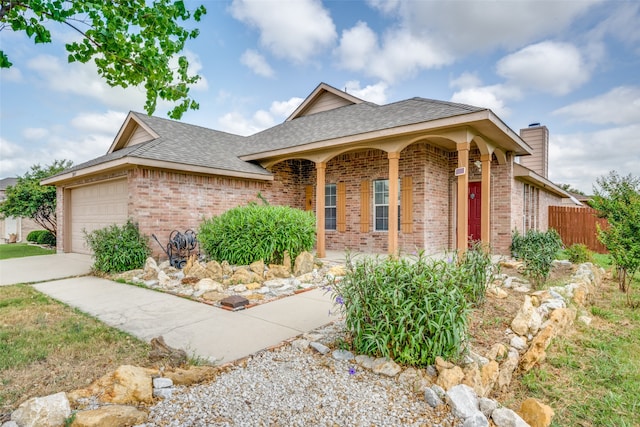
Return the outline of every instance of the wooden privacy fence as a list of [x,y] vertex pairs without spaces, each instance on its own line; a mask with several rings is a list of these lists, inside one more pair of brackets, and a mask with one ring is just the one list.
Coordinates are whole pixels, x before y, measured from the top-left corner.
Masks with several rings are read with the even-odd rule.
[[586,207],[577,207],[549,206],[549,228],[553,228],[557,230],[560,235],[565,246],[569,246],[576,243],[580,243],[584,244],[591,250],[598,253],[609,253],[602,243],[597,238],[597,224],[602,228],[607,227],[607,220],[597,217],[595,209]]

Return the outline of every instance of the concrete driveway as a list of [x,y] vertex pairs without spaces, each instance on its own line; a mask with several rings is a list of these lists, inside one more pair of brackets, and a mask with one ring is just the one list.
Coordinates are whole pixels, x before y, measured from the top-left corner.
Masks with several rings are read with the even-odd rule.
[[92,257],[88,255],[73,253],[66,254],[58,254],[16,258],[0,260],[0,286],[11,285],[21,283],[33,283],[86,275],[90,273],[92,262]]

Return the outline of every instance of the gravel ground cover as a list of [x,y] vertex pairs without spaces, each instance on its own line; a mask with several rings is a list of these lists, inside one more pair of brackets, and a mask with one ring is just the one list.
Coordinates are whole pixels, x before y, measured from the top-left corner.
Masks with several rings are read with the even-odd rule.
[[197,386],[176,388],[171,398],[162,401],[151,408],[147,426],[428,426],[455,426],[460,424],[445,405],[434,409],[425,402],[423,395],[414,393],[394,379],[375,374],[350,362],[335,360],[329,355],[321,356],[286,345],[278,349],[263,352],[219,375],[215,381]]

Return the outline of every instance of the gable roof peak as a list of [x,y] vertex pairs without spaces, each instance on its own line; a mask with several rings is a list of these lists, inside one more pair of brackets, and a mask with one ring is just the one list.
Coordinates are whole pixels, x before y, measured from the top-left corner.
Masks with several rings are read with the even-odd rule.
[[365,101],[346,92],[325,83],[321,82],[307,97],[285,121],[290,121],[300,117],[349,105],[359,104]]

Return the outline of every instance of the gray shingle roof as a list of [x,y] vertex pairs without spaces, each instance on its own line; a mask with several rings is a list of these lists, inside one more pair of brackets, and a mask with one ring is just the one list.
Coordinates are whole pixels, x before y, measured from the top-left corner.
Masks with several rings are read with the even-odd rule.
[[139,144],[123,148],[75,166],[65,171],[66,173],[126,157],[163,161],[238,172],[243,172],[270,175],[270,172],[258,165],[240,160],[238,156],[245,137],[205,128],[176,121],[133,112],[136,118],[143,122],[159,135],[159,138]]
[[267,151],[298,146],[320,141],[359,134],[445,118],[486,110],[486,109],[467,105],[421,98],[413,98],[406,100],[381,106],[367,102],[342,107],[306,116],[300,117],[247,137],[245,155],[254,154]]
[[305,145],[310,143],[386,129],[482,111],[486,109],[462,104],[419,98],[414,98],[381,106],[367,102],[351,105],[300,117],[247,137],[240,136],[180,122],[133,112],[132,114],[156,132],[160,137],[150,141],[121,149],[73,167],[62,173],[67,173],[126,157],[149,159],[230,171],[269,175],[269,171],[256,164],[240,160],[240,156]]

